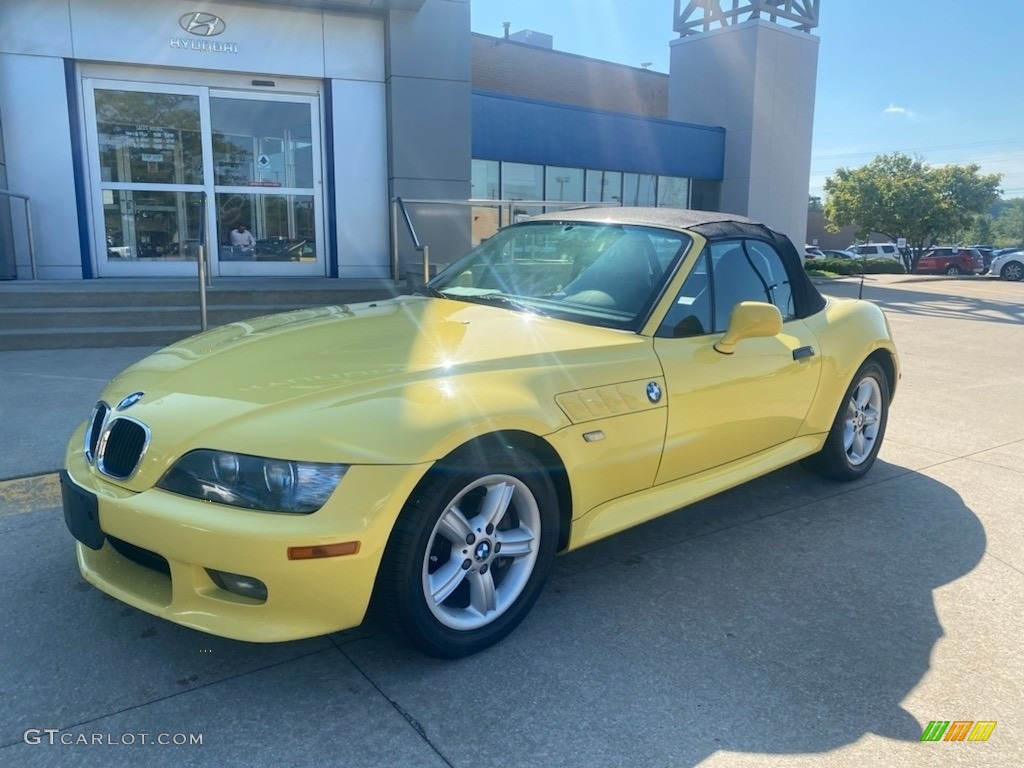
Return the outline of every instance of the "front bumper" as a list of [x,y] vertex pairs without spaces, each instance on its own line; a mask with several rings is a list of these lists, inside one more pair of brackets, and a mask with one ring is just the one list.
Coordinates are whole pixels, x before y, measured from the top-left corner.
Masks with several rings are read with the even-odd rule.
[[[136,494],[106,481],[85,461],[81,427],[71,439],[65,461],[71,483],[97,496],[99,524],[106,537],[98,551],[77,541],[77,560],[84,578],[102,591],[136,608],[191,628],[234,639],[255,642],[274,642],[310,637],[357,626],[365,616],[378,569],[392,526],[408,496],[430,465],[352,466],[325,506],[309,516],[254,512],[184,497],[154,488]],[[216,586],[207,569],[258,578],[267,588],[266,601],[243,597]],[[353,555],[289,561],[288,548],[330,544],[358,540],[360,549]]]

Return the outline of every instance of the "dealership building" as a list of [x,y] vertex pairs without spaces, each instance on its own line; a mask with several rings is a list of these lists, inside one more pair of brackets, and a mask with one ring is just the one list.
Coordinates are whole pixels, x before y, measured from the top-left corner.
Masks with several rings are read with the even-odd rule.
[[[742,0],[723,12],[719,3],[676,3],[663,35],[671,53],[669,74],[558,52],[548,34],[524,30],[491,36],[471,33],[469,0],[250,0],[246,2],[35,0],[0,3],[0,188],[16,196],[0,198],[0,279],[76,280],[110,278],[193,276],[203,243],[213,275],[358,279],[396,277],[392,241],[404,260],[418,258],[404,229],[392,226],[392,200],[445,201],[521,200],[517,215],[576,201],[723,210],[760,219],[799,242],[804,239],[818,43],[818,0]],[[482,237],[477,225],[495,214],[487,205],[410,203],[417,234],[438,261],[448,261]]]

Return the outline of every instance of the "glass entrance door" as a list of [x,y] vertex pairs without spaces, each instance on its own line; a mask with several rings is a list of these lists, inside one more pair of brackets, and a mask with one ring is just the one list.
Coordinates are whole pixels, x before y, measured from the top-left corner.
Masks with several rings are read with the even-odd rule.
[[93,183],[94,228],[100,276],[193,276],[203,228],[214,275],[326,275],[323,241],[318,100],[316,96],[254,94],[220,91],[197,87],[85,80],[89,152]]
[[323,259],[318,248],[321,212],[317,191],[320,165],[317,104],[312,97],[274,97],[215,92],[210,97],[216,213],[216,240],[221,274],[324,274]]

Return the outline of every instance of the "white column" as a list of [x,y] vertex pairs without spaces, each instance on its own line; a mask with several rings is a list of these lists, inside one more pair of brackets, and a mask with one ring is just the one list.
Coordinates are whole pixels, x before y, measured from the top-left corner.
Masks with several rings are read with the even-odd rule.
[[754,18],[738,24],[673,40],[671,49],[668,119],[725,127],[726,131],[725,162],[720,209],[754,218],[789,236],[799,249],[805,240],[817,63],[819,39],[812,34]]

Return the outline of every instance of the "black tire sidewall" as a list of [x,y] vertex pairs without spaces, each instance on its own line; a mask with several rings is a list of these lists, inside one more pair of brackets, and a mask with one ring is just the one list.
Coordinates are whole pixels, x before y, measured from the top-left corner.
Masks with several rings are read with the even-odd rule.
[[[557,548],[558,530],[557,493],[542,466],[527,454],[507,449],[490,456],[474,470],[451,460],[436,467],[410,498],[400,516],[401,529],[396,525],[396,533],[407,538],[402,550],[409,553],[393,564],[391,578],[398,580],[393,589],[395,617],[407,637],[422,650],[431,655],[443,658],[457,658],[477,652],[503,639],[524,619],[540,595]],[[452,500],[468,485],[484,475],[503,474],[517,478],[529,488],[536,501],[540,518],[539,549],[533,570],[524,589],[512,605],[489,625],[473,630],[456,630],[442,624],[431,612],[423,592],[422,567],[435,525]]]
[[[822,452],[823,468],[826,474],[837,479],[852,480],[864,476],[872,467],[877,457],[887,428],[890,394],[888,379],[880,364],[870,359],[862,365],[854,376],[841,401],[825,446]],[[851,464],[847,455],[843,438],[845,422],[845,415],[850,399],[858,386],[868,376],[874,378],[880,388],[882,403],[879,430],[872,450],[868,458],[859,465]]]

